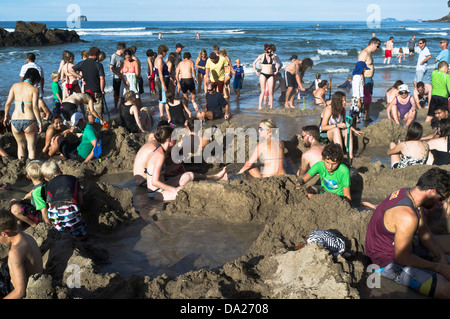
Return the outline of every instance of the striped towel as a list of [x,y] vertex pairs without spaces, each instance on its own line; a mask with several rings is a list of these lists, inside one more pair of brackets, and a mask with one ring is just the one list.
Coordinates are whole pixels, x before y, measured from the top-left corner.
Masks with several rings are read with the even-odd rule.
[[345,244],[343,240],[330,231],[324,230],[316,230],[312,232],[307,240],[308,244],[316,243],[321,244],[324,246],[334,254],[342,254],[345,250]]

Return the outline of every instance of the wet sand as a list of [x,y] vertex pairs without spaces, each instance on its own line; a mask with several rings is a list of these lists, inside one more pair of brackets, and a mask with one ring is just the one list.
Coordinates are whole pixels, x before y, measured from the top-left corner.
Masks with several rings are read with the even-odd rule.
[[[254,180],[233,176],[242,164],[230,165],[230,180],[218,182],[201,181],[188,184],[172,203],[164,204],[147,201],[145,192],[139,192],[131,181],[132,167],[135,154],[145,142],[145,134],[130,134],[113,124],[111,129],[101,131],[104,153],[101,162],[95,161],[86,164],[64,161],[59,162],[64,173],[72,174],[80,179],[87,204],[82,210],[92,236],[85,242],[78,242],[66,234],[60,233],[42,223],[25,231],[35,237],[43,252],[45,268],[44,274],[32,276],[26,296],[31,299],[104,298],[151,298],[160,299],[191,298],[280,298],[284,299],[351,298],[418,298],[417,294],[394,285],[383,291],[366,289],[365,280],[366,259],[364,255],[365,231],[372,212],[361,207],[361,201],[380,202],[391,192],[403,187],[412,187],[429,166],[409,167],[394,171],[389,168],[389,159],[385,152],[390,141],[396,141],[405,135],[406,129],[395,125],[385,118],[384,102],[373,102],[372,111],[379,115],[371,125],[358,124],[364,135],[356,139],[359,156],[354,159],[352,173],[352,206],[330,193],[307,199],[303,190],[296,189],[296,176],[290,175]],[[259,111],[249,108],[237,110],[233,103],[231,121],[218,120],[214,122],[221,130],[230,127],[256,127],[262,118],[273,118],[280,128],[280,133],[293,166],[298,165],[303,148],[298,135],[303,125],[317,123],[321,113],[311,109],[303,114],[300,110],[287,111],[279,106],[275,109]],[[0,180],[11,184],[15,191],[0,191],[0,208],[7,208],[10,195],[19,196],[31,187],[24,174],[25,162],[9,158],[0,158]],[[351,254],[350,258],[334,257],[322,246],[313,244],[295,252],[294,248],[315,229],[334,230],[346,243],[346,248]],[[70,289],[67,285],[68,274],[63,271],[71,264],[77,264],[82,270],[81,289]],[[201,173],[217,173],[221,168],[221,164],[185,166]],[[438,215],[432,229],[441,233],[448,233],[447,222]],[[6,134],[0,140],[8,152],[14,154],[14,138]],[[423,121],[426,112],[420,111],[417,119]],[[6,256],[7,250],[1,248],[0,257]],[[111,111],[112,102],[107,102]]]

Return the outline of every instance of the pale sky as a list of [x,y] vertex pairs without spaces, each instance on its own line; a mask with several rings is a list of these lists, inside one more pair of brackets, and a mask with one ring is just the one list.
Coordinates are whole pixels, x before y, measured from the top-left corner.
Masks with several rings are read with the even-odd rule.
[[89,21],[365,21],[373,15],[377,15],[382,19],[388,18],[422,20],[441,18],[449,12],[447,1],[441,0],[426,1],[422,0],[318,0],[228,0],[224,1],[186,0],[157,1],[153,0],[81,0],[0,0],[0,21],[66,21],[70,15],[76,13],[70,5],[75,5],[81,15],[86,15]]

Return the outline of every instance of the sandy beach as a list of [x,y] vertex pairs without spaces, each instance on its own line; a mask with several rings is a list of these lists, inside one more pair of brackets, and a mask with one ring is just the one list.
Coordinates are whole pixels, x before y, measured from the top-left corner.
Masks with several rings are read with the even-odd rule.
[[[321,112],[310,109],[286,111],[281,104],[272,110],[245,109],[241,113],[232,95],[231,121],[218,120],[213,122],[221,130],[232,127],[256,127],[262,118],[273,118],[280,128],[280,136],[285,144],[285,155],[290,166],[286,175],[255,180],[235,175],[243,164],[228,164],[229,181],[216,182],[202,181],[190,183],[178,193],[176,200],[166,204],[149,201],[145,190],[136,188],[132,182],[132,168],[135,155],[145,142],[146,134],[129,134],[114,122],[109,129],[99,128],[104,152],[101,160],[83,164],[68,160],[57,160],[63,172],[73,175],[81,180],[86,203],[82,208],[82,214],[87,222],[90,236],[86,242],[80,242],[42,223],[25,231],[36,239],[41,249],[44,261],[44,273],[30,277],[26,299],[116,299],[198,299],[202,298],[302,299],[424,298],[407,289],[383,280],[384,290],[368,288],[366,282],[365,234],[372,211],[362,208],[361,201],[377,203],[399,188],[414,186],[420,176],[432,166],[423,165],[391,170],[386,152],[389,142],[404,138],[406,130],[386,118],[386,104],[381,100],[372,102],[371,113],[376,120],[368,126],[359,125],[363,135],[355,138],[358,156],[354,158],[351,173],[352,206],[335,195],[328,193],[307,199],[304,189],[296,189],[297,179],[294,175],[304,149],[299,136],[302,126],[311,123],[317,124]],[[104,272],[114,263],[118,266],[120,256],[112,254],[113,247],[101,242],[105,238],[128,236],[140,237],[140,230],[151,228],[162,246],[164,239],[182,238],[176,223],[177,219],[195,221],[198,229],[216,224],[221,228],[252,229],[243,240],[242,251],[227,254],[216,252],[223,258],[233,258],[204,269],[197,269],[195,255],[171,257],[181,268],[165,272],[162,264],[158,276],[138,275],[124,275],[119,272]],[[0,158],[0,182],[11,184],[11,190],[0,190],[0,208],[8,209],[9,198],[22,196],[32,187],[25,174],[26,161],[14,159],[15,143],[12,134],[4,134],[0,139],[10,157]],[[313,230],[331,230],[344,240],[349,257],[335,256],[319,244],[306,245],[305,239]],[[186,169],[201,173],[217,173],[223,164],[186,164]],[[441,216],[434,216],[430,223],[434,233],[448,233],[447,220]],[[70,287],[71,273],[65,270],[70,265],[77,265],[81,271],[81,287]],[[204,238],[205,243],[212,255],[219,244]],[[417,120],[423,124],[426,114],[426,110],[419,110]],[[7,249],[1,248],[0,258],[7,256]],[[424,124],[424,134],[431,132],[432,128]],[[43,147],[44,138],[42,134],[37,147]],[[153,98],[143,103],[155,105]],[[301,250],[293,249],[301,244],[305,245]],[[108,99],[110,111],[114,102]],[[450,164],[440,168],[450,170]],[[227,243],[221,243],[222,251]],[[110,113],[113,120],[117,115]]]

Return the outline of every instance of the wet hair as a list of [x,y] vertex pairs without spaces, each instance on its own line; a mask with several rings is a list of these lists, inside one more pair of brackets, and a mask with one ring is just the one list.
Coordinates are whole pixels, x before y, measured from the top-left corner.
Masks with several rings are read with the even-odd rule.
[[425,45],[427,43],[426,39],[422,38],[421,39],[420,38],[418,42],[423,42]]
[[81,53],[81,57],[84,58],[88,58],[89,56],[89,52],[87,50],[83,50]]
[[450,191],[450,171],[445,170],[437,167],[433,167],[422,175],[419,179],[416,185],[420,190],[424,191],[434,189],[438,191],[444,195]]
[[407,141],[416,140],[416,141],[421,139],[423,132],[423,126],[418,122],[413,122],[408,126],[405,140]]
[[173,127],[167,126],[162,126],[158,128],[156,134],[155,132],[154,136],[157,142],[161,144],[167,141],[171,136],[174,129]]
[[26,57],[29,61],[34,62],[35,62],[35,59],[36,57],[34,53],[30,52],[31,53],[28,53]]
[[328,159],[339,164],[343,162],[344,156],[342,146],[337,143],[333,143],[331,142],[325,146],[322,152],[322,156],[323,160]]
[[220,47],[217,45],[213,45],[213,50],[220,50]]
[[137,52],[137,47],[134,45],[130,47],[131,50],[133,54]]
[[301,68],[302,70],[306,70],[308,68],[312,68],[314,64],[314,63],[311,58],[306,58],[302,60]]
[[146,52],[147,57],[153,57],[154,55],[154,51],[152,49],[148,49]]
[[94,46],[90,48],[88,52],[89,56],[93,56],[98,57],[100,53],[100,49]]
[[320,73],[316,73],[316,77],[315,75],[316,79],[321,79],[321,74]]
[[342,99],[346,97],[346,95],[345,93],[341,91],[338,91],[333,94],[331,102],[331,112],[332,117],[337,118],[342,114],[344,113],[345,116],[345,107],[342,102]]
[[56,162],[57,161],[52,160],[48,160],[41,165],[41,171],[45,179],[50,180],[57,176],[61,174],[61,172],[60,168]]
[[272,49],[270,44],[266,43],[264,45],[264,51],[267,51],[267,49]]
[[16,232],[18,228],[18,225],[16,220],[12,214],[8,211],[4,209],[0,209],[0,232],[11,231],[12,231]]
[[169,50],[167,46],[165,45],[160,45],[158,48],[158,54],[162,54],[164,52],[168,52]]
[[204,54],[207,55],[207,51],[205,49],[201,49],[198,56],[201,58]]
[[117,50],[125,49],[126,48],[126,44],[122,42],[118,42],[117,45]]
[[313,137],[315,140],[319,141],[320,137],[320,131],[318,126],[316,125],[307,125],[302,128],[302,131]]
[[29,68],[26,72],[23,78],[23,80],[30,80],[32,84],[36,84],[40,82],[41,81],[41,77],[38,70],[35,68]]
[[191,59],[191,55],[190,52],[186,52],[183,54],[183,58],[186,59]]
[[30,179],[34,180],[41,181],[44,179],[41,169],[43,162],[39,160],[31,160],[26,166],[26,172]]

